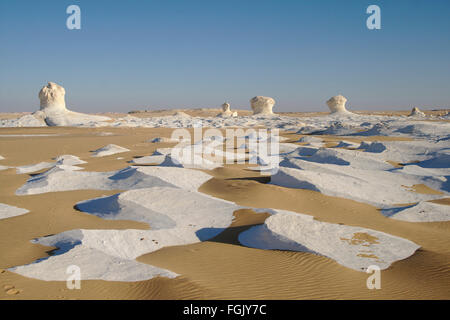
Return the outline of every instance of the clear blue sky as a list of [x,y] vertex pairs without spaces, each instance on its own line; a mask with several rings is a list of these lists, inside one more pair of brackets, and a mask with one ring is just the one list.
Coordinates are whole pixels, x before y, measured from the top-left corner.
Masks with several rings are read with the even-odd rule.
[[[325,101],[333,95],[342,94],[349,98],[348,107],[356,109],[405,109],[414,107],[450,107],[450,0],[389,1],[363,0],[304,1],[272,0],[186,0],[182,1],[166,0],[153,1],[137,0],[118,1],[102,0],[44,0],[40,1],[0,0],[0,112],[34,111],[39,107],[38,91],[50,80],[66,87],[66,101],[69,108],[82,112],[125,111],[141,108],[174,108],[217,107],[226,100],[235,108],[249,108],[249,99],[256,95],[272,96],[277,102],[274,111],[326,111]],[[82,30],[67,30],[66,25],[66,8],[73,3],[81,7]],[[372,3],[381,7],[382,30],[366,29],[366,9]]]

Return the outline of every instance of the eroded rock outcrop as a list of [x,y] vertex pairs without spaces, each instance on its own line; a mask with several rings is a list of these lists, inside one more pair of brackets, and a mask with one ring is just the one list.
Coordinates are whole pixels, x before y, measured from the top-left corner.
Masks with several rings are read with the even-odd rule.
[[111,120],[110,118],[102,116],[98,116],[74,112],[67,109],[65,102],[65,89],[61,86],[52,82],[50,82],[41,89],[38,96],[40,100],[40,110],[34,113],[33,116],[39,121],[45,122],[49,126],[79,126],[91,123],[95,125],[95,122],[99,122]]
[[250,100],[252,110],[254,115],[259,114],[273,114],[273,113],[272,109],[275,104],[275,100],[273,98],[261,96],[256,96]]
[[331,98],[326,102],[330,110],[330,113],[347,113],[348,111],[346,109],[345,105],[347,101],[347,100],[344,96],[340,95],[336,95],[338,96],[334,96]]
[[414,107],[409,115],[411,117],[425,117],[425,113],[421,111],[418,107]]
[[53,109],[66,110],[65,99],[65,89],[57,84],[52,82],[48,82],[47,86],[44,86],[40,91],[38,96],[40,100],[40,110]]
[[237,112],[232,112],[230,108],[230,104],[226,102],[221,106],[223,111],[216,116],[227,117],[237,117]]

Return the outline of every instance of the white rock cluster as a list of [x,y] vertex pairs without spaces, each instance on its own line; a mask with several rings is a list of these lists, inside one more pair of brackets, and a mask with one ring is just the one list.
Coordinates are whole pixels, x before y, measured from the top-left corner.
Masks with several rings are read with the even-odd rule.
[[223,117],[236,117],[238,116],[237,112],[232,112],[230,108],[230,104],[226,102],[223,104],[222,105],[222,112],[218,114],[218,116]]

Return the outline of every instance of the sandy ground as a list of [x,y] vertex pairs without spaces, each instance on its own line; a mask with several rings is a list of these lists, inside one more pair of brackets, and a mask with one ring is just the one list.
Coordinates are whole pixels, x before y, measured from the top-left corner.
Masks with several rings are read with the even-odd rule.
[[[158,278],[137,282],[82,281],[81,290],[68,290],[65,282],[41,281],[21,276],[5,270],[10,267],[30,263],[37,259],[48,256],[53,248],[30,243],[31,239],[78,228],[97,229],[147,229],[147,224],[130,221],[105,220],[73,209],[75,202],[105,195],[110,195],[120,191],[85,190],[17,196],[13,193],[31,176],[27,174],[16,174],[15,169],[0,170],[0,202],[30,210],[27,214],[0,221],[0,299],[388,299],[450,299],[450,222],[412,223],[385,218],[375,207],[350,200],[327,196],[318,192],[268,185],[269,178],[247,169],[242,165],[231,165],[206,172],[214,176],[200,188],[202,192],[246,206],[284,209],[312,215],[318,220],[374,229],[411,240],[422,247],[413,256],[395,263],[388,269],[381,272],[382,290],[368,290],[366,284],[367,274],[344,267],[330,259],[309,253],[261,250],[244,247],[237,242],[238,234],[250,227],[264,222],[269,214],[243,210],[236,211],[234,223],[225,231],[212,240],[190,245],[169,247],[140,257],[137,260],[168,269],[182,275],[176,279]],[[61,154],[73,154],[89,162],[80,166],[90,171],[109,171],[124,168],[133,157],[151,154],[156,148],[174,146],[166,143],[151,144],[144,141],[161,136],[170,137],[171,129],[151,128],[6,128],[0,129],[0,135],[13,134],[55,134],[51,136],[29,137],[0,137],[0,154],[5,157],[1,164],[7,166],[16,166],[48,161]],[[99,158],[92,158],[90,152],[111,143],[130,149],[130,152]],[[329,146],[335,145],[336,137],[321,136]],[[415,186],[416,192],[434,192],[420,186]],[[294,141],[301,135],[284,134]],[[110,136],[99,136],[103,132],[112,132]],[[439,200],[441,204],[450,204],[448,200]],[[390,138],[370,137],[379,140]]]

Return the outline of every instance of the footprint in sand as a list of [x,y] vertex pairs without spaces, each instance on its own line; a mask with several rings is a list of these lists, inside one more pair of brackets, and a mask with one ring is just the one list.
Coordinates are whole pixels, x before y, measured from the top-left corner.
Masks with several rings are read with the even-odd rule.
[[10,295],[14,295],[18,294],[23,291],[18,289],[17,289],[12,285],[6,285],[3,287],[6,293],[6,294]]

